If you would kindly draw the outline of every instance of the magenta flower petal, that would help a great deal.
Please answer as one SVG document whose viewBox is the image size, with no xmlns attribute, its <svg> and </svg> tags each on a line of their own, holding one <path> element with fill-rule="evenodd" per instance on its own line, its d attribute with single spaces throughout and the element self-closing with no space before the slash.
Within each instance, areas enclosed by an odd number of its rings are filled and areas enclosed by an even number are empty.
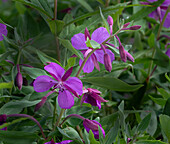
<svg viewBox="0 0 170 144">
<path fill-rule="evenodd" d="M 75 95 L 78 99 L 79 97 L 78 93 L 71 88 L 65 84 L 62 85 L 69 91 L 74 94 L 74 97 Z"/>
<path fill-rule="evenodd" d="M 96 55 L 97 59 L 100 63 L 104 64 L 104 54 L 103 50 L 99 49 L 101 50 L 97 50 L 93 53 Z"/>
<path fill-rule="evenodd" d="M 63 141 L 55 144 L 67 144 L 73 141 L 74 140 L 65 140 Z"/>
<path fill-rule="evenodd" d="M 44 69 L 50 73 L 56 80 L 61 80 L 62 76 L 64 75 L 65 71 L 61 66 L 55 63 L 51 62 L 50 64 L 44 67 Z"/>
<path fill-rule="evenodd" d="M 59 106 L 63 109 L 70 109 L 74 104 L 74 98 L 72 94 L 67 90 L 62 90 L 64 91 L 59 91 L 58 100 L 58 102 Z"/>
<path fill-rule="evenodd" d="M 92 33 L 91 39 L 99 43 L 100 44 L 104 42 L 107 38 L 109 38 L 110 35 L 109 34 L 106 28 L 102 27 L 98 28 Z"/>
<path fill-rule="evenodd" d="M 78 50 L 87 49 L 89 48 L 87 47 L 85 41 L 86 43 L 85 39 L 85 35 L 81 33 L 77 33 L 79 34 L 75 34 L 71 39 L 71 42 L 74 48 Z"/>
<path fill-rule="evenodd" d="M 110 56 L 111 62 L 114 62 L 112 61 L 116 59 L 115 58 L 114 54 L 111 50 L 107 49 L 106 50 L 107 54 Z"/>
<path fill-rule="evenodd" d="M 83 85 L 81 81 L 81 80 L 76 77 L 71 77 L 63 83 L 75 91 L 80 95 L 82 95 L 83 92 L 82 87 L 83 89 Z"/>
<path fill-rule="evenodd" d="M 89 73 L 93 71 L 94 67 L 93 61 L 92 61 L 91 57 L 89 57 L 85 64 L 83 68 L 84 73 Z M 80 67 L 83 61 L 80 59 L 79 63 Z"/>
<path fill-rule="evenodd" d="M 6 27 L 7 26 L 1 23 L 0 24 L 0 40 L 1 42 L 4 38 L 3 39 L 3 35 L 7 36 L 8 31 L 7 31 Z"/>
<path fill-rule="evenodd" d="M 127 60 L 134 62 L 134 58 L 133 57 L 129 52 L 125 51 L 126 53 Z"/>
<path fill-rule="evenodd" d="M 88 132 L 88 134 L 91 129 L 93 133 L 95 138 L 98 139 L 99 139 L 99 135 L 98 126 L 99 125 L 102 131 L 104 138 L 105 136 L 105 132 L 101 126 L 101 124 L 94 120 L 85 119 L 83 122 L 83 125 L 87 132 Z"/>
<path fill-rule="evenodd" d="M 170 58 L 170 47 L 166 52 L 165 54 Z"/>
<path fill-rule="evenodd" d="M 44 75 L 42 76 L 40 76 L 36 78 L 33 84 L 34 88 L 35 91 L 38 92 L 44 92 L 48 90 L 56 84 L 57 84 L 57 81 L 53 80 L 51 77 Z"/>
<path fill-rule="evenodd" d="M 170 26 L 170 14 L 169 12 L 166 18 L 163 26 L 167 28 L 169 28 Z M 164 14 L 165 16 L 166 11 L 162 10 L 161 13 L 161 17 L 163 20 Z"/>
<path fill-rule="evenodd" d="M 154 12 L 151 12 L 148 16 L 154 19 L 158 20 L 159 18 L 159 17 L 156 11 L 152 11 Z"/>
<path fill-rule="evenodd" d="M 63 75 L 62 80 L 63 81 L 65 81 L 71 74 L 73 70 L 73 67 L 71 67 L 71 68 L 67 70 L 65 74 Z"/>
</svg>

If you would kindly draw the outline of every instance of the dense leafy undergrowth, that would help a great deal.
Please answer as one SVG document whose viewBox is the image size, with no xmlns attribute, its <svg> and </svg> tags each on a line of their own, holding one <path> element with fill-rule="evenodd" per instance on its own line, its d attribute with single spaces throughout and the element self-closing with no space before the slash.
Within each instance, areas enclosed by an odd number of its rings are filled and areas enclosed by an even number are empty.
<svg viewBox="0 0 170 144">
<path fill-rule="evenodd" d="M 170 48 L 169 50 L 170 30 L 170 0 L 134 0 L 132 1 L 116 0 L 14 0 L 0 0 L 0 144 L 64 144 L 68 143 L 79 144 L 165 144 L 170 142 Z"/>
</svg>

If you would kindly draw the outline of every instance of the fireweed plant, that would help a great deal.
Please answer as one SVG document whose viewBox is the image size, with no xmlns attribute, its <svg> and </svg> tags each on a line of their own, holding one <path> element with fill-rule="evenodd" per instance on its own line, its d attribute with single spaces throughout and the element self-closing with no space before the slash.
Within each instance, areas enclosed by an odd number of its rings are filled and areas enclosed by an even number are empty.
<svg viewBox="0 0 170 144">
<path fill-rule="evenodd" d="M 129 1 L 121 3 L 122 1 L 99 0 L 97 1 L 86 0 L 78 1 L 63 1 L 33 0 L 4 0 L 0 2 L 0 144 L 11 144 L 15 143 L 22 144 L 112 144 L 163 144 L 170 143 L 170 91 L 169 89 L 170 79 L 169 75 L 170 71 L 169 25 L 170 1 L 166 0 Z"/>
</svg>

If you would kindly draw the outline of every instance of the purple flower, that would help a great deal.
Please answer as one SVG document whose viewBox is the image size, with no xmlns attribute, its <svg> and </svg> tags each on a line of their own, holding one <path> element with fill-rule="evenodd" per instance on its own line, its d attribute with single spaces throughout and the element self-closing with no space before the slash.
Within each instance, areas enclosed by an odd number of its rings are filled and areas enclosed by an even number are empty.
<svg viewBox="0 0 170 144">
<path fill-rule="evenodd" d="M 150 17 L 154 19 L 162 21 L 167 9 L 168 9 L 168 7 L 170 4 L 170 0 L 165 0 L 162 4 L 161 6 L 157 7 L 157 9 L 149 14 L 149 18 Z M 169 28 L 170 26 L 170 14 L 169 12 L 166 18 L 164 23 L 164 27 Z M 147 0 L 152 3 L 152 2 L 156 2 L 158 0 Z M 145 3 L 142 2 L 141 3 L 145 4 L 149 4 L 151 3 L 143 2 Z"/>
<path fill-rule="evenodd" d="M 1 42 L 4 38 L 3 35 L 7 36 L 8 31 L 7 31 L 6 27 L 7 26 L 1 23 L 0 24 L 0 40 Z"/>
<path fill-rule="evenodd" d="M 15 80 L 15 84 L 19 89 L 20 91 L 22 89 L 23 79 L 22 74 L 19 72 L 18 72 Z"/>
<path fill-rule="evenodd" d="M 0 115 L 0 125 L 2 125 L 6 122 L 7 116 L 5 114 L 1 114 L 3 115 Z M 7 127 L 6 127 L 2 129 L 0 129 L 1 130 L 7 130 Z"/>
<path fill-rule="evenodd" d="M 85 34 L 81 33 L 76 34 L 71 38 L 71 42 L 74 48 L 81 51 L 84 55 L 85 58 L 93 49 L 94 48 L 87 47 L 86 44 L 87 37 L 91 40 L 93 40 L 100 44 L 101 44 L 110 36 L 105 27 L 100 27 L 93 32 L 91 36 L 90 35 L 87 29 L 85 30 Z M 94 67 L 95 66 L 99 71 L 100 69 L 98 62 L 104 64 L 104 51 L 100 48 L 101 49 L 97 49 L 88 59 L 86 63 L 83 68 L 83 70 L 85 73 L 89 73 L 93 71 Z M 110 50 L 106 49 L 106 53 L 110 56 L 111 62 L 114 60 L 114 55 Z M 80 58 L 79 65 L 81 65 L 83 61 Z"/>
<path fill-rule="evenodd" d="M 165 54 L 170 58 L 170 47 L 166 52 Z"/>
<path fill-rule="evenodd" d="M 83 124 L 83 125 L 88 133 L 90 132 L 88 131 L 92 130 L 93 133 L 95 138 L 98 139 L 99 139 L 99 132 L 98 127 L 99 125 L 101 129 L 103 134 L 103 137 L 105 137 L 105 132 L 100 123 L 94 120 L 84 119 Z"/>
<path fill-rule="evenodd" d="M 48 71 L 53 78 L 52 78 L 49 76 L 45 75 L 37 77 L 33 83 L 34 89 L 37 92 L 43 92 L 47 91 L 51 88 L 53 87 L 53 91 L 54 90 L 58 88 L 59 89 L 58 102 L 60 107 L 64 109 L 70 109 L 74 104 L 74 99 L 73 95 L 77 97 L 79 97 L 78 94 L 81 95 L 82 95 L 83 91 L 82 88 L 83 86 L 81 80 L 80 80 L 76 77 L 68 77 L 71 75 L 73 68 L 71 68 L 65 72 L 65 71 L 61 66 L 53 62 L 43 68 L 47 71 Z"/>
<path fill-rule="evenodd" d="M 49 142 L 43 144 L 67 144 L 73 141 L 74 140 L 65 140 L 61 142 L 57 143 L 55 143 L 53 139 Z"/>
<path fill-rule="evenodd" d="M 101 97 L 100 96 L 101 92 L 96 89 L 88 88 L 84 90 L 84 94 L 81 100 L 81 103 L 83 103 L 83 102 L 91 104 L 93 106 L 97 106 L 100 110 L 101 108 L 101 102 L 107 102 L 107 100 L 106 100 Z"/>
</svg>

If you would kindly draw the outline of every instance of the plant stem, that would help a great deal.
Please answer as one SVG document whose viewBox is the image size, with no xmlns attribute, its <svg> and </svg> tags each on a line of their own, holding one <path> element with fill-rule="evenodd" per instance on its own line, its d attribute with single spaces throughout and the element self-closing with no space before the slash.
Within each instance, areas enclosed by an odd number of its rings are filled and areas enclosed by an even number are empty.
<svg viewBox="0 0 170 144">
<path fill-rule="evenodd" d="M 162 21 L 159 27 L 157 37 L 157 41 L 159 39 L 161 31 L 162 28 L 164 23 L 167 16 L 170 11 L 170 4 L 168 8 L 169 9 L 167 9 Z"/>
<path fill-rule="evenodd" d="M 94 53 L 96 49 L 93 49 L 87 56 L 84 60 L 79 69 L 76 75 L 76 77 L 78 77 L 82 70 L 89 57 Z"/>
<path fill-rule="evenodd" d="M 39 122 L 33 117 L 29 115 L 25 114 L 10 114 L 6 116 L 9 117 L 23 117 L 28 118 L 36 123 L 40 129 L 41 132 L 44 139 L 46 139 L 45 135 L 41 126 Z"/>
<path fill-rule="evenodd" d="M 66 109 L 61 109 L 60 114 L 54 127 L 53 129 L 54 131 L 57 126 L 58 126 L 63 114 L 65 110 Z"/>
<path fill-rule="evenodd" d="M 53 115 L 53 125 L 55 128 L 56 116 L 56 109 L 57 111 L 56 107 L 56 103 L 57 103 L 55 98 L 54 108 Z"/>
<path fill-rule="evenodd" d="M 22 51 L 22 49 L 20 49 L 18 53 L 17 62 L 18 65 L 20 62 L 21 55 Z"/>
<path fill-rule="evenodd" d="M 57 16 L 57 0 L 54 0 L 54 20 L 56 20 Z"/>
<path fill-rule="evenodd" d="M 84 120 L 85 118 L 79 115 L 75 114 L 71 114 L 65 118 L 59 126 L 60 128 L 62 125 L 68 118 L 73 117 L 74 117 Z"/>
</svg>

